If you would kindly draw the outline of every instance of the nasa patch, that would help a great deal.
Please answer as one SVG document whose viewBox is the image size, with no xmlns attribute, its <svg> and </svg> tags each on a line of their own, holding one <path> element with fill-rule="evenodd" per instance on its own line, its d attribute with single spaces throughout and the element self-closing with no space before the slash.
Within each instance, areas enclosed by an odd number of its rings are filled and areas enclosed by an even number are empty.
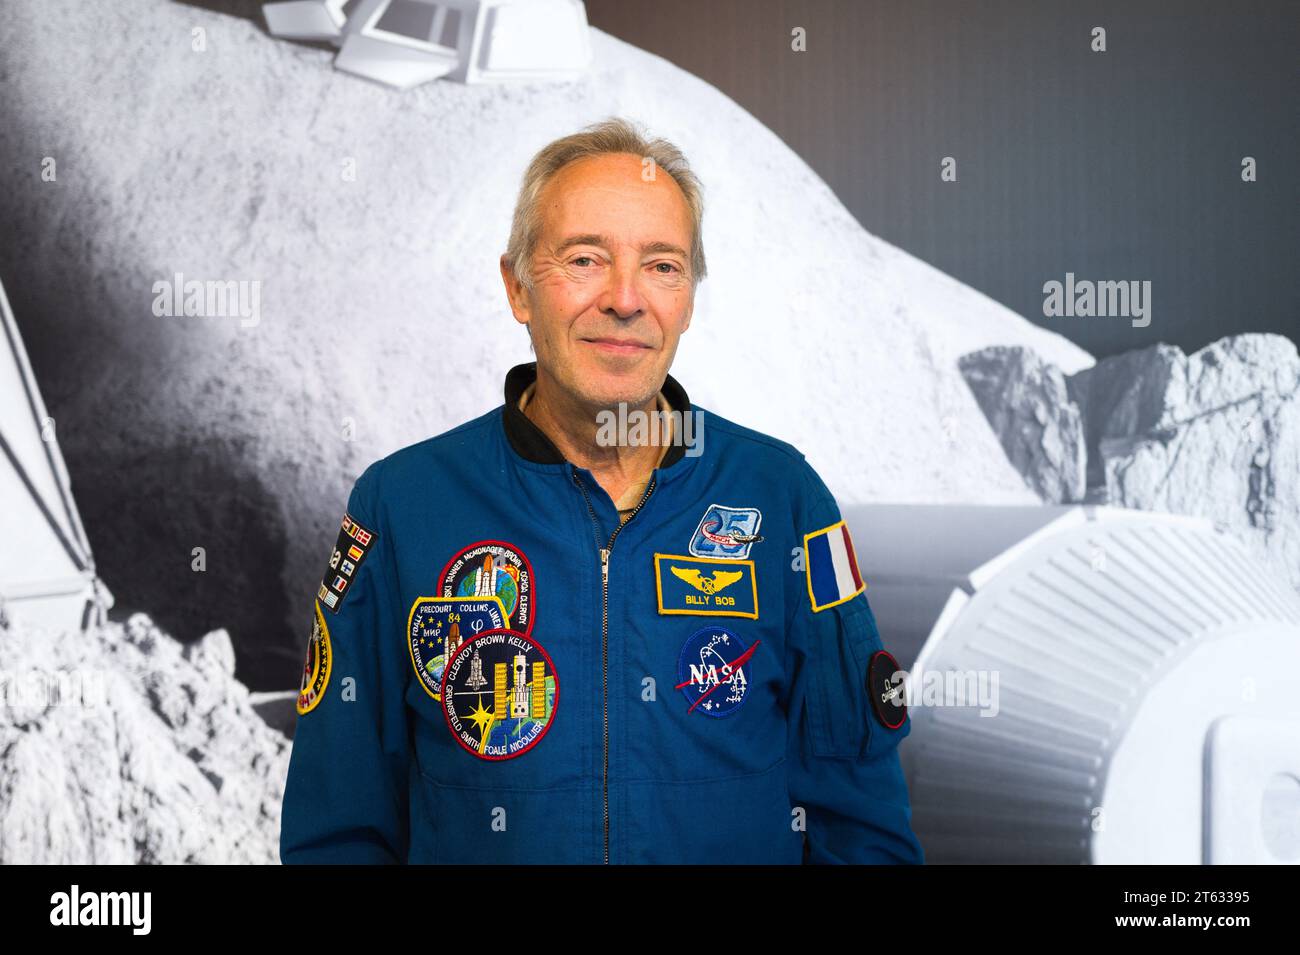
<svg viewBox="0 0 1300 955">
<path fill-rule="evenodd" d="M 712 503 L 706 510 L 689 544 L 688 551 L 693 556 L 707 558 L 748 559 L 752 544 L 764 540 L 758 533 L 762 518 L 761 512 L 758 508 L 731 507 Z"/>
<path fill-rule="evenodd" d="M 465 750 L 484 760 L 504 760 L 522 755 L 540 741 L 551 725 L 558 701 L 558 678 L 553 662 L 541 645 L 512 630 L 496 629 L 467 638 L 445 668 L 441 692 L 443 708 L 452 735 Z"/>
<path fill-rule="evenodd" d="M 731 715 L 741 706 L 747 696 L 752 669 L 751 660 L 760 640 L 747 647 L 735 633 L 725 627 L 713 626 L 697 630 L 686 641 L 679 656 L 677 689 L 682 691 L 690 705 L 687 712 L 698 711 L 719 718 Z"/>
<path fill-rule="evenodd" d="M 873 711 L 878 721 L 889 730 L 901 727 L 907 716 L 904 681 L 901 669 L 894 658 L 887 651 L 881 650 L 874 653 L 869 662 L 867 683 Z"/>
<path fill-rule="evenodd" d="M 505 542 L 488 540 L 476 542 L 463 549 L 450 559 L 438 579 L 439 592 L 442 597 L 498 598 L 506 615 L 505 626 L 526 635 L 531 632 L 535 615 L 533 603 L 533 574 L 530 562 L 519 549 Z"/>
<path fill-rule="evenodd" d="M 349 514 L 345 513 L 337 540 L 317 595 L 321 603 L 333 613 L 337 613 L 347 593 L 373 543 L 374 533 L 356 522 Z"/>
<path fill-rule="evenodd" d="M 321 702 L 330 677 L 332 662 L 332 651 L 327 625 L 318 602 L 313 601 L 313 629 L 308 641 L 306 656 L 296 704 L 297 714 L 302 715 L 308 713 Z"/>
<path fill-rule="evenodd" d="M 441 685 L 446 659 L 454 655 L 464 640 L 484 631 L 504 628 L 505 616 L 499 597 L 479 598 L 419 597 L 414 602 L 409 613 L 407 636 L 412 664 L 426 692 L 435 700 L 441 700 Z"/>
</svg>

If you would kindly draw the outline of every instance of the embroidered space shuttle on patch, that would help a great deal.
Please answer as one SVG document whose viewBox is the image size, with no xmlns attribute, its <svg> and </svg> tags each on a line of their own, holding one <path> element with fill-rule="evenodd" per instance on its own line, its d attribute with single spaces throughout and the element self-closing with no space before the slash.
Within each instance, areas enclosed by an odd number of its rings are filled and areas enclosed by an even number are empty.
<svg viewBox="0 0 1300 955">
<path fill-rule="evenodd" d="M 804 536 L 805 567 L 812 610 L 818 612 L 846 602 L 864 591 L 866 587 L 859 570 L 850 534 L 846 522 L 842 521 Z"/>
</svg>

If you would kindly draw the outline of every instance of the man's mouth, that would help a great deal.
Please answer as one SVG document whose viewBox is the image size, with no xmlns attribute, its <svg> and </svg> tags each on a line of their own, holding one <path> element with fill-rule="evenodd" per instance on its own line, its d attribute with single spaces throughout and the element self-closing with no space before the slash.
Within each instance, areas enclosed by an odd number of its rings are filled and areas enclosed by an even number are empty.
<svg viewBox="0 0 1300 955">
<path fill-rule="evenodd" d="M 634 340 L 603 337 L 597 338 L 587 338 L 581 339 L 584 343 L 591 344 L 603 350 L 617 354 L 631 354 L 650 349 L 650 345 Z"/>
</svg>

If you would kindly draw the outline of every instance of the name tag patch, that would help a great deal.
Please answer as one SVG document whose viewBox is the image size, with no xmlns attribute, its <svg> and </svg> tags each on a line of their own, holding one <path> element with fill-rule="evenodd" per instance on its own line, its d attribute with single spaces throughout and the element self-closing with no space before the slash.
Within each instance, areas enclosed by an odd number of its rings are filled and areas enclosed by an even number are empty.
<svg viewBox="0 0 1300 955">
<path fill-rule="evenodd" d="M 759 615 L 755 565 L 752 560 L 702 558 L 682 555 L 656 553 L 653 558 L 659 615 L 709 615 L 732 616 L 757 619 Z"/>
</svg>

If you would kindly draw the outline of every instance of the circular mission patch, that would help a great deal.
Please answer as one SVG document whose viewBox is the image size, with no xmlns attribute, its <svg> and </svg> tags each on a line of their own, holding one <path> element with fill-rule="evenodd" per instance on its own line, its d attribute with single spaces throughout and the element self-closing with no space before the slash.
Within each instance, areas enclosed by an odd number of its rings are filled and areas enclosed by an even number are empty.
<svg viewBox="0 0 1300 955">
<path fill-rule="evenodd" d="M 677 689 L 681 689 L 690 705 L 688 712 L 699 712 L 719 718 L 731 715 L 743 704 L 749 689 L 750 660 L 759 644 L 757 640 L 749 647 L 730 629 L 718 625 L 698 629 L 686 641 L 679 656 Z"/>
<path fill-rule="evenodd" d="M 320 703 L 329 680 L 332 662 L 332 652 L 327 624 L 321 611 L 319 602 L 313 601 L 314 616 L 312 632 L 308 641 L 306 656 L 296 704 L 297 713 L 301 715 L 310 711 Z"/>
<path fill-rule="evenodd" d="M 506 626 L 525 635 L 531 632 L 535 615 L 533 605 L 533 572 L 530 562 L 520 550 L 509 543 L 489 540 L 476 542 L 458 552 L 443 569 L 438 579 L 439 594 L 444 597 L 499 598 L 506 615 Z"/>
<path fill-rule="evenodd" d="M 513 630 L 495 629 L 466 638 L 445 668 L 441 690 L 443 709 L 452 735 L 465 750 L 484 760 L 500 760 L 517 757 L 536 745 L 550 728 L 558 701 L 558 679 L 552 659 L 538 643 Z"/>
<path fill-rule="evenodd" d="M 867 683 L 873 711 L 879 722 L 888 729 L 895 729 L 901 727 L 907 716 L 904 681 L 898 662 L 887 651 L 881 650 L 874 653 L 869 662 Z M 898 674 L 897 679 L 892 680 L 893 674 Z"/>
</svg>

